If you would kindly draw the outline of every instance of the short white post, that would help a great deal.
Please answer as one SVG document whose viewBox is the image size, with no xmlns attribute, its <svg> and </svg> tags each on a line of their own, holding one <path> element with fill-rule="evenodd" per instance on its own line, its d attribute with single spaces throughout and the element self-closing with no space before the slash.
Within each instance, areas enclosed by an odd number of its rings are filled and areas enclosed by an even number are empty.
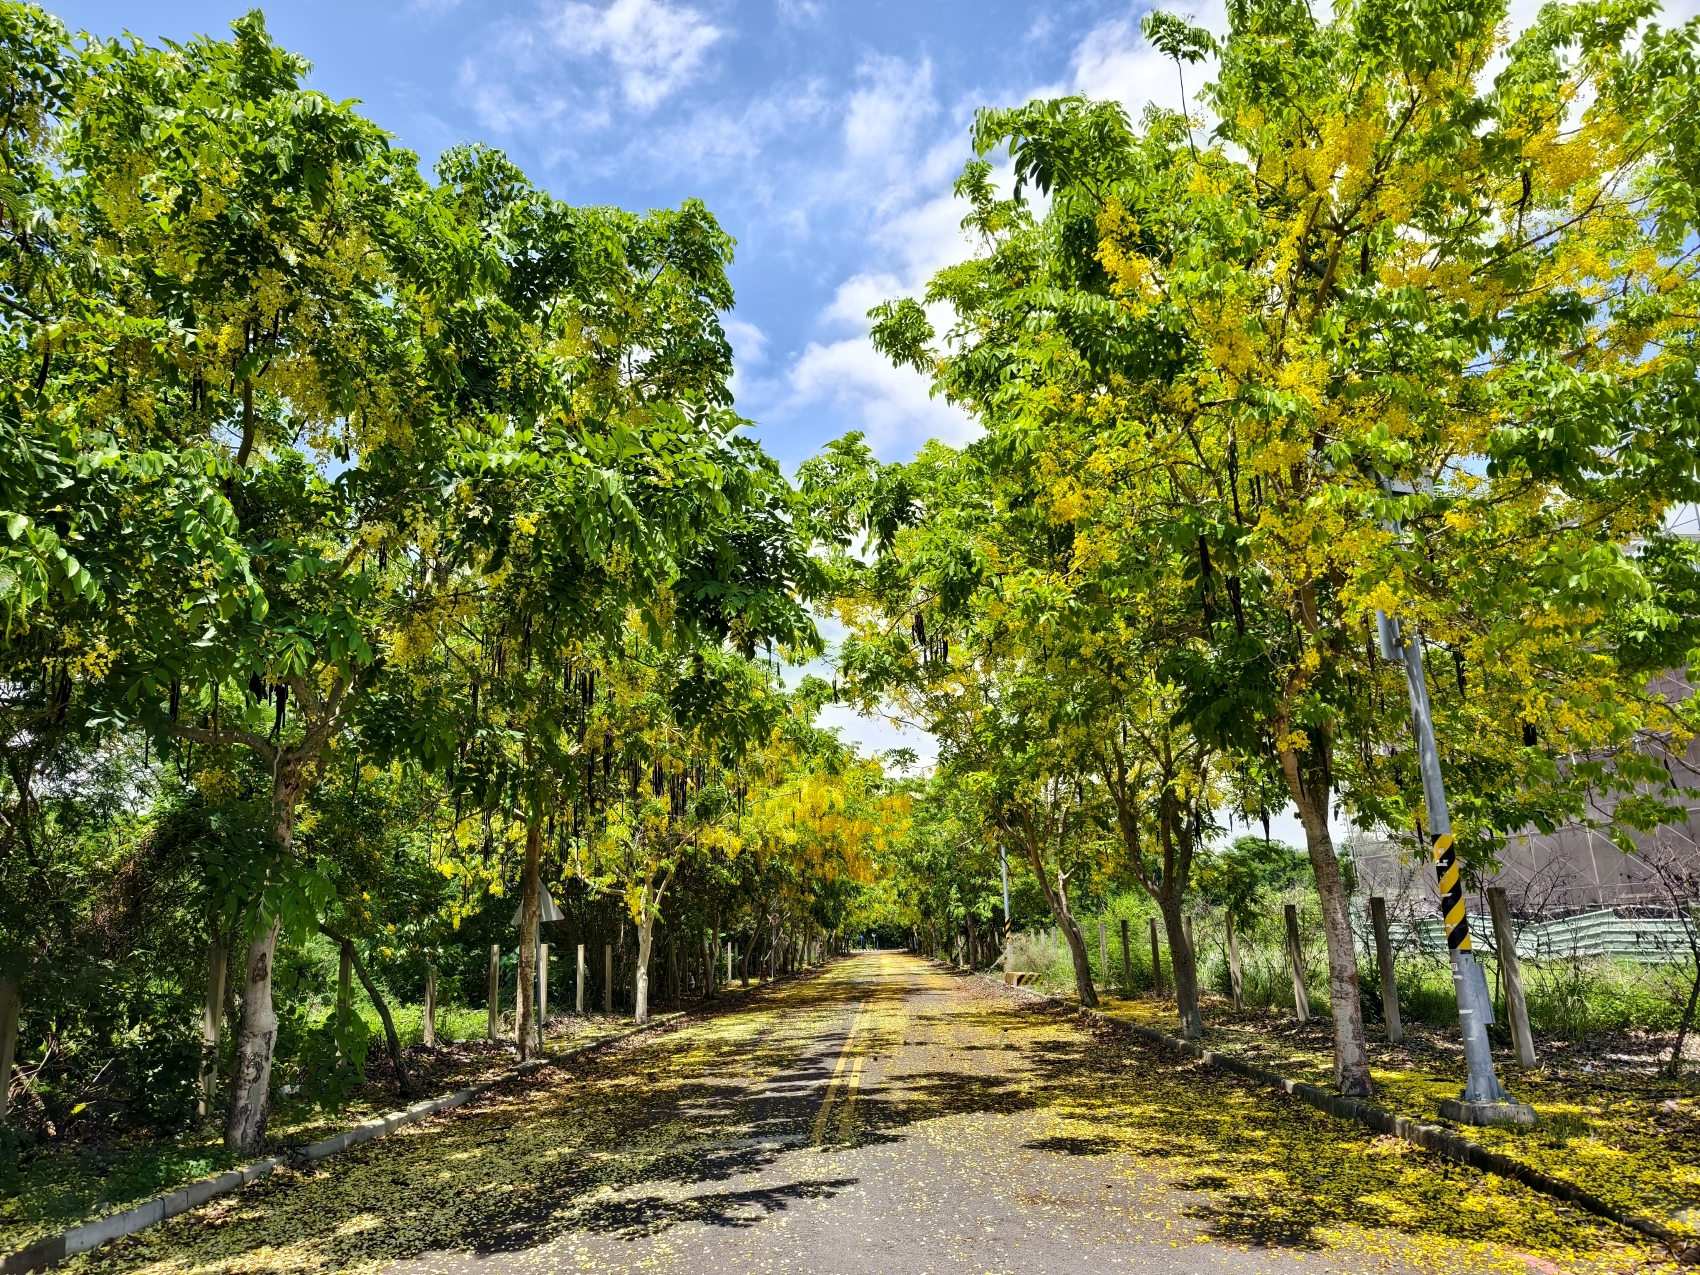
<svg viewBox="0 0 1700 1275">
<path fill-rule="evenodd" d="M 203 1064 L 201 1074 L 201 1091 L 198 1103 L 198 1115 L 203 1118 L 209 1115 L 216 1095 L 218 1075 L 218 1059 L 221 1043 L 227 962 L 224 943 L 215 937 L 209 946 L 208 980 L 203 1018 Z M 5 1094 L 0 1091 L 0 1115 L 4 1112 Z M 5 1010 L 0 1005 L 0 1015 Z"/>
<path fill-rule="evenodd" d="M 436 999 L 436 968 L 434 964 L 428 963 L 426 967 L 426 975 L 422 1024 L 422 1043 L 428 1047 L 434 1047 L 437 1043 L 435 1027 Z"/>
<path fill-rule="evenodd" d="M 538 1012 L 540 1028 L 547 1022 L 548 1006 L 548 977 L 550 944 L 542 943 L 539 947 L 538 990 Z"/>
<path fill-rule="evenodd" d="M 584 1013 L 584 1004 L 586 973 L 585 945 L 581 943 L 577 945 L 577 967 L 575 1012 L 581 1017 Z"/>
</svg>

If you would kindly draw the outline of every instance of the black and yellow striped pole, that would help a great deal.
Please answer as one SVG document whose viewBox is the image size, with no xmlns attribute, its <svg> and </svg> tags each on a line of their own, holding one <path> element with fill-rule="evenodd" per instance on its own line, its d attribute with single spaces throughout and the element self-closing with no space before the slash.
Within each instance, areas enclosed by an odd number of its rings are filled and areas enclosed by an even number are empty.
<svg viewBox="0 0 1700 1275">
<path fill-rule="evenodd" d="M 1472 950 L 1460 870 L 1455 853 L 1452 833 L 1445 832 L 1431 835 L 1431 848 L 1435 865 L 1443 919 L 1450 952 L 1468 952 Z"/>
<path fill-rule="evenodd" d="M 1510 1099 L 1495 1075 L 1486 1027 L 1492 1022 L 1492 1001 L 1484 974 L 1473 953 L 1461 875 L 1454 845 L 1423 667 L 1423 645 L 1419 632 L 1402 638 L 1397 621 L 1377 612 L 1382 657 L 1404 664 L 1412 713 L 1412 724 L 1429 823 L 1428 836 L 1436 871 L 1443 920 L 1450 952 L 1467 1068 L 1467 1084 L 1459 1099 L 1442 1102 L 1441 1115 L 1468 1124 L 1534 1124 L 1534 1109 Z"/>
</svg>

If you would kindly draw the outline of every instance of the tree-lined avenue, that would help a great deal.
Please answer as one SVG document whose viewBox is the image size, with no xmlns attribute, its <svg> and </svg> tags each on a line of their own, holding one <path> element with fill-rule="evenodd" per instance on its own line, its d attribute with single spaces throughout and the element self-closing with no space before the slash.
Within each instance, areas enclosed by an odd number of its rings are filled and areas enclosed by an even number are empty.
<svg viewBox="0 0 1700 1275">
<path fill-rule="evenodd" d="M 902 953 L 867 953 L 833 964 L 822 975 L 736 1000 L 722 1012 L 538 1074 L 474 1107 L 257 1186 L 86 1259 L 94 1270 L 487 1272 L 667 1269 L 882 1272 L 1139 1270 L 1173 1272 L 1640 1269 L 1648 1256 L 1611 1229 L 1506 1182 L 1465 1173 L 1307 1109 L 1083 1027 L 1068 1013 Z"/>
</svg>

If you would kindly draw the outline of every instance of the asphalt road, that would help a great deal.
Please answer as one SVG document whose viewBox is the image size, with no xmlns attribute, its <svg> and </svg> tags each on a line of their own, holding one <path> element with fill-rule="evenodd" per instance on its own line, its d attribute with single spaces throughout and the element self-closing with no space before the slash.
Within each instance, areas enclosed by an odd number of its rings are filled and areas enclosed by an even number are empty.
<svg viewBox="0 0 1700 1275">
<path fill-rule="evenodd" d="M 672 1270 L 700 1272 L 1186 1272 L 1643 1270 L 1646 1257 L 1609 1230 L 1506 1183 L 1467 1174 L 1303 1107 L 1116 1038 L 1096 1037 L 1067 1015 L 915 958 L 891 953 L 854 956 L 813 977 L 740 999 L 733 1008 L 512 1085 L 489 1101 L 235 1194 L 95 1257 L 93 1268 L 165 1272 L 368 1271 L 468 1273 Z"/>
</svg>

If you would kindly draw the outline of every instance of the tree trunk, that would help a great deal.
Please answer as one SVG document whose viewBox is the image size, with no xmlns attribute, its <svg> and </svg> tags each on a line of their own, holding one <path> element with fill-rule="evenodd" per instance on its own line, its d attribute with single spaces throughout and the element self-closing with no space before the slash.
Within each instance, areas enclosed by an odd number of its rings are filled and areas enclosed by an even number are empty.
<svg viewBox="0 0 1700 1275">
<path fill-rule="evenodd" d="M 387 1047 L 397 1079 L 399 1094 L 404 1099 L 413 1098 L 414 1092 L 391 1013 L 350 940 L 344 938 L 339 940 L 348 954 L 358 979 L 378 1013 L 385 1033 Z"/>
<path fill-rule="evenodd" d="M 7 1123 L 9 1093 L 18 1042 L 21 1007 L 21 990 L 17 979 L 12 976 L 0 976 L 0 1125 Z"/>
<path fill-rule="evenodd" d="M 1069 909 L 1066 897 L 1066 879 L 1059 869 L 1054 887 L 1047 873 L 1037 840 L 1030 834 L 1020 838 L 1055 919 L 1066 939 L 1072 958 L 1078 993 L 1083 1006 L 1096 1008 L 1098 1001 L 1092 982 L 1089 957 L 1083 936 L 1075 919 Z"/>
<path fill-rule="evenodd" d="M 280 922 L 262 918 L 260 931 L 249 944 L 236 1043 L 236 1052 L 224 1140 L 229 1149 L 248 1155 L 257 1154 L 263 1147 L 269 1110 L 269 1079 L 278 1023 L 272 1000 L 273 967 Z"/>
<path fill-rule="evenodd" d="M 1694 1026 L 1697 1008 L 1700 1004 L 1700 937 L 1696 933 L 1692 907 L 1682 906 L 1682 900 L 1678 900 L 1680 916 L 1683 922 L 1685 935 L 1688 941 L 1694 972 L 1685 1009 L 1680 1020 L 1670 1059 L 1666 1068 L 1666 1073 L 1672 1080 L 1680 1076 L 1685 1042 Z M 0 1107 L 4 1106 L 4 1092 L 0 1089 Z"/>
<path fill-rule="evenodd" d="M 337 1031 L 341 1033 L 346 1031 L 352 1004 L 352 964 L 348 948 L 342 948 L 339 953 L 339 964 L 335 1021 Z"/>
<path fill-rule="evenodd" d="M 518 976 L 516 1026 L 516 1044 L 521 1060 L 534 1058 L 540 1053 L 537 1039 L 538 1027 L 535 989 L 537 946 L 539 934 L 540 899 L 539 876 L 542 839 L 541 824 L 532 823 L 527 826 L 522 880 L 521 927 L 518 954 Z"/>
<path fill-rule="evenodd" d="M 269 1082 L 277 1031 L 277 1020 L 272 996 L 275 956 L 281 921 L 261 914 L 257 920 L 258 929 L 250 942 L 245 968 L 225 1136 L 226 1148 L 244 1155 L 256 1155 L 263 1147 L 269 1110 Z M 272 834 L 277 848 L 287 853 L 293 842 L 293 816 L 302 781 L 293 764 L 278 770 L 274 777 L 271 808 Z"/>
<path fill-rule="evenodd" d="M 1182 1038 L 1197 1039 L 1204 1035 L 1199 1000 L 1195 956 L 1182 909 L 1180 892 L 1165 890 L 1159 901 L 1170 952 L 1170 959 Z"/>
<path fill-rule="evenodd" d="M 1345 889 L 1328 826 L 1328 788 L 1313 774 L 1306 776 L 1295 751 L 1286 748 L 1281 755 L 1284 773 L 1305 829 L 1307 848 L 1318 890 L 1329 964 L 1330 1001 L 1334 1025 L 1334 1058 L 1337 1085 L 1344 1096 L 1367 1097 L 1373 1092 L 1359 992 L 1358 964 Z"/>
<path fill-rule="evenodd" d="M 1682 1060 L 1687 1037 L 1693 1029 L 1697 1008 L 1700 1004 L 1700 959 L 1697 959 L 1695 976 L 1690 988 L 1685 1010 L 1680 1020 L 1670 1059 L 1665 1070 L 1670 1078 L 1675 1079 L 1680 1076 Z M 9 1055 L 0 1054 L 0 1076 L 5 1076 L 4 1068 L 9 1060 Z M 3 1117 L 4 1095 L 0 1090 L 0 1117 Z M 14 1018 L 13 1040 L 16 1035 Z M 5 1025 L 0 1022 L 0 1031 Z"/>
<path fill-rule="evenodd" d="M 649 1015 L 649 979 L 648 972 L 652 943 L 653 918 L 647 906 L 637 925 L 637 938 L 638 944 L 634 999 L 634 1021 L 639 1024 L 647 1023 Z"/>
</svg>

